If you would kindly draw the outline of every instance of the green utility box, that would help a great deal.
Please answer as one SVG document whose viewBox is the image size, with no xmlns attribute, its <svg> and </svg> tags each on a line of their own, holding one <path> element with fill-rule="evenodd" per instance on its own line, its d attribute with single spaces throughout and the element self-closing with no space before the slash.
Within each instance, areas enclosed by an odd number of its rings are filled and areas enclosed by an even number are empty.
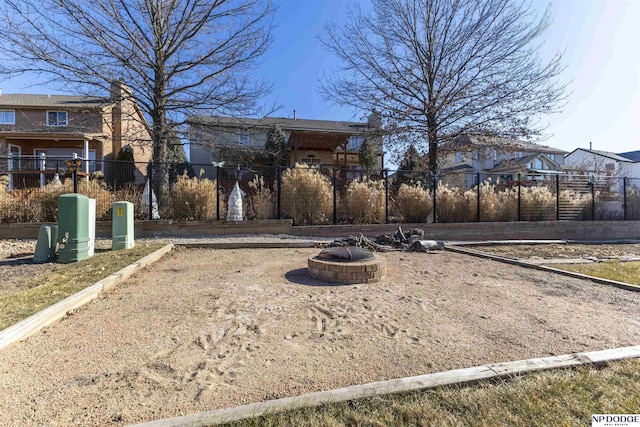
<svg viewBox="0 0 640 427">
<path fill-rule="evenodd" d="M 65 263 L 77 262 L 89 258 L 89 198 L 83 195 L 75 194 L 65 194 L 58 197 L 58 262 Z"/>
<path fill-rule="evenodd" d="M 130 202 L 120 201 L 113 204 L 112 238 L 112 250 L 129 249 L 134 248 L 134 205 Z"/>
<path fill-rule="evenodd" d="M 34 263 L 39 263 L 50 262 L 54 260 L 56 251 L 57 243 L 58 225 L 42 224 L 40 227 L 33 260 Z"/>
</svg>

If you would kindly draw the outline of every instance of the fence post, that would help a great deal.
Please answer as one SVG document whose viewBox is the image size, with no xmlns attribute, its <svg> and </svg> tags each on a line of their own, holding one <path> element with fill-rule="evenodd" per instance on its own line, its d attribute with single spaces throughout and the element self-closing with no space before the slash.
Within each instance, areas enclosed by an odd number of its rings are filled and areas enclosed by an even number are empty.
<svg viewBox="0 0 640 427">
<path fill-rule="evenodd" d="M 337 192 L 336 188 L 337 184 L 337 169 L 333 169 L 333 224 L 336 225 L 337 223 Z"/>
<path fill-rule="evenodd" d="M 626 222 L 627 218 L 627 177 L 623 177 L 623 218 Z"/>
<path fill-rule="evenodd" d="M 78 194 L 78 179 L 77 170 L 78 166 L 76 162 L 77 158 L 78 158 L 77 153 L 73 153 L 73 170 L 72 168 L 73 176 L 73 189 L 74 193 Z"/>
<path fill-rule="evenodd" d="M 476 172 L 477 182 L 477 222 L 480 222 L 481 218 L 481 202 L 480 197 L 481 199 L 480 179 L 480 172 Z"/>
<path fill-rule="evenodd" d="M 388 169 L 384 169 L 385 189 L 385 224 L 389 224 L 389 211 L 388 206 L 389 208 L 388 197 Z"/>
<path fill-rule="evenodd" d="M 220 222 L 220 173 L 221 169 L 219 165 L 217 166 L 216 167 L 216 220 Z"/>
<path fill-rule="evenodd" d="M 559 174 L 555 175 L 556 196 L 556 221 L 560 221 L 560 189 L 559 178 Z"/>
<path fill-rule="evenodd" d="M 148 219 L 151 220 L 153 219 L 153 162 L 150 161 L 147 166 L 148 189 L 148 204 L 149 208 L 148 215 Z"/>
<path fill-rule="evenodd" d="M 596 179 L 594 174 L 590 174 L 588 179 L 588 183 L 591 188 L 591 197 L 592 195 L 591 204 L 591 211 L 592 209 L 591 220 L 595 222 L 595 187 Z"/>
<path fill-rule="evenodd" d="M 39 170 L 41 171 L 40 174 L 40 186 L 41 188 L 45 186 L 46 184 L 46 178 L 45 173 L 46 167 L 46 163 L 45 157 L 46 159 L 46 154 L 44 153 L 40 153 Z"/>
<path fill-rule="evenodd" d="M 517 180 L 518 185 L 517 190 L 518 188 L 517 195 L 518 196 L 517 203 L 517 221 L 521 221 L 521 178 L 522 174 L 518 172 L 518 182 Z"/>
<path fill-rule="evenodd" d="M 8 185 L 8 189 L 9 191 L 13 190 L 13 175 L 11 172 L 13 169 L 13 153 L 9 152 L 8 155 L 8 166 L 7 164 L 8 170 L 8 176 L 9 180 Z"/>
<path fill-rule="evenodd" d="M 281 220 L 281 201 L 282 179 L 282 172 L 280 164 L 279 166 L 278 164 L 276 172 L 277 186 L 277 219 Z"/>
<path fill-rule="evenodd" d="M 592 221 L 595 221 L 595 184 L 592 184 L 591 186 L 592 204 Z"/>
<path fill-rule="evenodd" d="M 437 174 L 433 173 L 433 186 L 432 184 L 433 191 L 433 196 L 432 194 L 433 201 L 432 206 L 433 204 L 433 210 L 432 214 L 433 218 L 433 223 L 437 223 L 437 183 L 438 179 Z"/>
</svg>

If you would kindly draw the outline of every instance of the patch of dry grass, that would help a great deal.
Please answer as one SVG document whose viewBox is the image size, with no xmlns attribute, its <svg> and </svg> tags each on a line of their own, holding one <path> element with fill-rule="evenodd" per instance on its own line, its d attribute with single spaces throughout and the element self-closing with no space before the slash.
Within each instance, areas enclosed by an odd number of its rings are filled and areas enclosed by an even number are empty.
<svg viewBox="0 0 640 427">
<path fill-rule="evenodd" d="M 609 261 L 605 262 L 592 264 L 561 264 L 552 266 L 556 268 L 611 280 L 640 285 L 640 262 L 630 262 Z"/>
<path fill-rule="evenodd" d="M 71 264 L 60 265 L 47 276 L 32 279 L 17 290 L 0 296 L 0 331 L 32 315 L 114 273 L 156 250 L 162 247 L 163 243 L 142 244 L 138 243 L 133 249 L 99 253 L 86 260 Z"/>
<path fill-rule="evenodd" d="M 592 415 L 602 413 L 636 413 L 640 407 L 640 360 L 629 360 L 614 363 L 605 368 L 581 367 L 575 369 L 557 370 L 494 381 L 487 381 L 469 386 L 447 386 L 426 391 L 384 396 L 291 411 L 244 420 L 228 424 L 235 427 L 246 426 L 284 426 L 301 425 L 313 427 L 328 426 L 494 426 L 507 425 L 516 427 L 590 425 Z"/>
</svg>

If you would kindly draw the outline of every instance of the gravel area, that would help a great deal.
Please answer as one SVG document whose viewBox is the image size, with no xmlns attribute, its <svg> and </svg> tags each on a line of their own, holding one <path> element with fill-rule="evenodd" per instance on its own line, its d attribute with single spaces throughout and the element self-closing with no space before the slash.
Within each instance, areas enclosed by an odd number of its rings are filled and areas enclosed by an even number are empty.
<svg viewBox="0 0 640 427">
<path fill-rule="evenodd" d="M 306 260 L 319 249 L 277 249 L 223 250 L 178 248 L 149 269 L 143 270 L 111 292 L 26 340 L 0 352 L 0 425 L 122 425 L 209 410 L 343 386 L 509 360 L 636 345 L 640 337 L 640 294 L 576 279 L 449 252 L 427 254 L 395 252 L 377 255 L 387 263 L 387 276 L 381 284 L 330 287 L 306 276 Z"/>
<path fill-rule="evenodd" d="M 34 264 L 32 260 L 36 245 L 36 239 L 9 239 L 0 241 L 0 295 L 10 293 L 23 288 L 31 278 L 42 277 L 58 268 L 61 264 L 51 263 L 44 263 Z M 310 237 L 304 237 L 285 235 L 226 235 L 224 236 L 201 236 L 170 238 L 148 238 L 136 239 L 136 242 L 204 243 L 211 242 L 225 243 L 234 242 L 257 242 L 270 243 L 288 241 L 332 241 L 332 239 L 326 239 Z M 111 239 L 99 238 L 96 241 L 96 249 L 111 249 Z"/>
</svg>

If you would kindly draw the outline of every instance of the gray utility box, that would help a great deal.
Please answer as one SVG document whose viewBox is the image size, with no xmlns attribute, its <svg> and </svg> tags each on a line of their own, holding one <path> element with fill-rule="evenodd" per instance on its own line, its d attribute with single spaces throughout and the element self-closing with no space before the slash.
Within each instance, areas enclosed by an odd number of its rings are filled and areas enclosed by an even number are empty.
<svg viewBox="0 0 640 427">
<path fill-rule="evenodd" d="M 129 249 L 134 248 L 134 206 L 132 203 L 123 201 L 113 203 L 112 239 L 112 250 Z"/>
<path fill-rule="evenodd" d="M 52 262 L 55 258 L 57 244 L 58 226 L 57 225 L 43 224 L 40 227 L 33 260 L 34 263 Z"/>
</svg>

